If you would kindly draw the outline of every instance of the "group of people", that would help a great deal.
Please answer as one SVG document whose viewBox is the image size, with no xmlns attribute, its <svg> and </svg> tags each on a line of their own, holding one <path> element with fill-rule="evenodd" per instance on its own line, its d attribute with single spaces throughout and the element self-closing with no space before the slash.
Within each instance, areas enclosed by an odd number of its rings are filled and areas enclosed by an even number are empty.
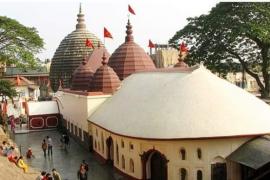
<svg viewBox="0 0 270 180">
<path fill-rule="evenodd" d="M 53 153 L 52 148 L 53 148 L 52 139 L 51 137 L 47 136 L 46 139 L 43 139 L 42 144 L 41 146 L 44 153 L 44 157 L 46 157 L 46 150 L 48 155 L 48 156 L 52 156 Z"/>
<path fill-rule="evenodd" d="M 52 170 L 52 174 L 45 172 L 47 171 L 42 171 L 40 175 L 35 179 L 37 180 L 61 180 L 61 176 L 60 175 L 56 170 L 54 167 Z"/>
<path fill-rule="evenodd" d="M 7 157 L 10 162 L 13 163 L 20 168 L 24 170 L 22 171 L 26 172 L 24 173 L 28 172 L 28 165 L 24 162 L 23 157 L 24 156 L 19 156 L 18 158 L 16 151 L 15 153 L 15 149 L 14 146 L 10 145 L 10 143 L 5 141 L 4 140 L 0 146 L 0 154 Z"/>
<path fill-rule="evenodd" d="M 85 160 L 83 160 L 77 173 L 78 180 L 87 180 L 88 178 L 88 172 L 89 168 L 88 165 Z"/>
</svg>

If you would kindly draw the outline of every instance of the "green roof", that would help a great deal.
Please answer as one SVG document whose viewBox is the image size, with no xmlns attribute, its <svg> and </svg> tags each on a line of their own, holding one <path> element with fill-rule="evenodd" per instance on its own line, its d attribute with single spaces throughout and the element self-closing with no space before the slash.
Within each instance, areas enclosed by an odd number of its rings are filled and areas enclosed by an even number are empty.
<svg viewBox="0 0 270 180">
<path fill-rule="evenodd" d="M 4 76 L 14 76 L 19 75 L 23 76 L 40 75 L 49 75 L 49 73 L 46 67 L 39 67 L 36 69 L 28 69 L 26 70 L 21 68 L 15 67 L 7 67 Z"/>
<path fill-rule="evenodd" d="M 264 135 L 266 136 L 259 137 L 248 142 L 244 144 L 226 158 L 230 160 L 236 162 L 254 169 L 258 169 L 264 165 L 270 162 L 270 136 L 268 135 Z"/>
</svg>

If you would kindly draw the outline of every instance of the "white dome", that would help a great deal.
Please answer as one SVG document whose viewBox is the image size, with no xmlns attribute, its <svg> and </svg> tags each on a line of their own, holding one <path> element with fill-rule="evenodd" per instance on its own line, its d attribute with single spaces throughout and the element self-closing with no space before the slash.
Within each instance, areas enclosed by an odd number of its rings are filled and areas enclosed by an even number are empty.
<svg viewBox="0 0 270 180">
<path fill-rule="evenodd" d="M 207 70 L 203 66 L 189 74 L 173 72 L 168 72 L 136 73 L 125 79 L 120 90 L 102 105 L 96 111 L 89 119 L 91 122 L 112 132 L 122 135 L 141 138 L 168 139 L 202 138 L 221 137 L 248 136 L 258 135 L 270 133 L 270 107 L 265 103 L 254 96 L 232 84 L 218 77 Z"/>
</svg>

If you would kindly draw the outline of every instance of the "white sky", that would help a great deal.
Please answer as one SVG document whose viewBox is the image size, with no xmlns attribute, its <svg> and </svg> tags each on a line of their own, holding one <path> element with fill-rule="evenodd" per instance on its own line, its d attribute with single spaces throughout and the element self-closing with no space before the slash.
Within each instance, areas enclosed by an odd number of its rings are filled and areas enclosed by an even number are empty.
<svg viewBox="0 0 270 180">
<path fill-rule="evenodd" d="M 130 21 L 133 26 L 133 32 L 135 41 L 147 51 L 148 40 L 150 39 L 155 43 L 167 43 L 170 38 L 187 23 L 186 18 L 191 17 L 198 16 L 209 12 L 218 2 L 217 0 L 210 0 L 206 1 L 198 0 L 114 0 L 0 0 L 0 16 L 7 16 L 15 19 L 27 26 L 34 27 L 38 30 L 40 35 L 45 40 L 45 50 L 38 56 L 43 60 L 47 58 L 51 59 L 56 49 L 64 37 L 75 30 L 76 20 L 80 1 L 82 4 L 82 8 L 85 15 L 86 24 L 89 31 L 95 34 L 103 41 L 103 29 L 104 25 L 112 34 L 114 39 L 106 39 L 106 46 L 111 54 L 118 46 L 124 42 L 128 11 L 127 7 L 129 3 L 136 13 L 136 17 L 131 15 Z"/>
</svg>

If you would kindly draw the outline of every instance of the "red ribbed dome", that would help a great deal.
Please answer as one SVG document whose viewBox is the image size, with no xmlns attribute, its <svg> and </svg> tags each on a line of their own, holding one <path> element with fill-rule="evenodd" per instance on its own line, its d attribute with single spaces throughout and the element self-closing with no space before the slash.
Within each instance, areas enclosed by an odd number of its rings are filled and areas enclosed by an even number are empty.
<svg viewBox="0 0 270 180">
<path fill-rule="evenodd" d="M 107 65 L 105 53 L 104 54 L 102 58 L 103 59 L 102 64 L 96 71 L 93 78 L 91 85 L 91 91 L 101 92 L 106 93 L 112 93 L 117 90 L 117 89 L 120 85 L 121 82 L 119 78 L 113 69 Z"/>
<path fill-rule="evenodd" d="M 80 66 L 77 68 L 75 70 L 72 76 L 71 89 L 74 90 L 89 90 L 90 83 L 92 80 L 94 73 L 94 72 L 87 62 L 85 58 Z"/>
<path fill-rule="evenodd" d="M 189 66 L 183 61 L 179 61 L 178 63 L 173 66 L 175 67 L 188 68 Z"/>
<path fill-rule="evenodd" d="M 144 71 L 151 70 L 155 69 L 155 66 L 152 60 L 148 54 L 137 44 L 133 41 L 132 31 L 132 27 L 129 21 L 126 27 L 127 31 L 126 30 L 127 35 L 124 43 L 118 47 L 115 51 L 111 56 L 108 63 L 110 67 L 114 68 L 113 69 L 117 74 L 120 80 L 122 80 L 131 74 L 137 71 Z"/>
</svg>

